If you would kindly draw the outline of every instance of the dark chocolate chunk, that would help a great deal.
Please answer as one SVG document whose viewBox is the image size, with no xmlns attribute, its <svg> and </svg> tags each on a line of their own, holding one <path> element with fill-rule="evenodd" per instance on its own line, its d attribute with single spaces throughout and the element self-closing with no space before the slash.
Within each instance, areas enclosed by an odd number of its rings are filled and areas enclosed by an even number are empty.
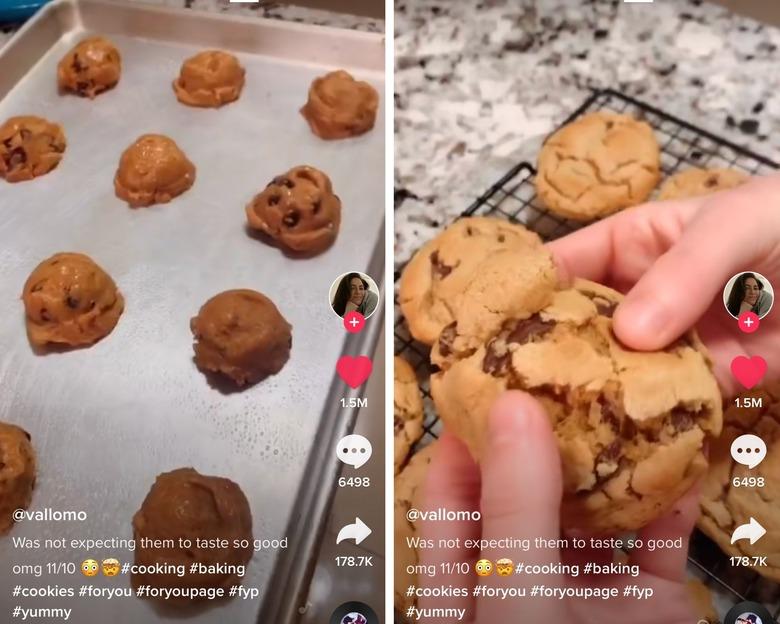
<svg viewBox="0 0 780 624">
<path fill-rule="evenodd" d="M 541 320 L 537 313 L 528 319 L 513 321 L 514 325 L 506 337 L 507 343 L 524 344 L 536 337 L 544 335 L 553 329 L 555 323 Z"/>
<path fill-rule="evenodd" d="M 300 220 L 300 214 L 297 210 L 293 210 L 284 215 L 282 221 L 284 225 L 291 228 L 296 226 Z"/>
<path fill-rule="evenodd" d="M 457 322 L 452 322 L 442 330 L 438 340 L 439 348 L 439 353 L 444 357 L 448 357 L 452 352 L 452 346 L 457 334 Z"/>
<path fill-rule="evenodd" d="M 435 276 L 442 279 L 449 275 L 452 271 L 453 267 L 445 264 L 439 259 L 438 250 L 432 253 L 430 257 L 431 265 Z"/>
</svg>

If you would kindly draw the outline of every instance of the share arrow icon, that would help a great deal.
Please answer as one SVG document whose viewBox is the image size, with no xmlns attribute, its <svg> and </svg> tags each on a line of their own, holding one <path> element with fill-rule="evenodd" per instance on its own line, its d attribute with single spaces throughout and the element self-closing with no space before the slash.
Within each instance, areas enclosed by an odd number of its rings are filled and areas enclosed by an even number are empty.
<svg viewBox="0 0 780 624">
<path fill-rule="evenodd" d="M 733 531 L 731 538 L 731 544 L 734 544 L 736 541 L 744 539 L 749 539 L 751 545 L 752 545 L 766 534 L 766 529 L 751 516 L 749 523 L 740 525 Z"/>
<path fill-rule="evenodd" d="M 359 518 L 357 516 L 354 524 L 346 525 L 339 531 L 336 542 L 338 544 L 342 541 L 352 539 L 354 539 L 356 544 L 360 544 L 365 539 L 372 533 L 371 529 Z"/>
</svg>

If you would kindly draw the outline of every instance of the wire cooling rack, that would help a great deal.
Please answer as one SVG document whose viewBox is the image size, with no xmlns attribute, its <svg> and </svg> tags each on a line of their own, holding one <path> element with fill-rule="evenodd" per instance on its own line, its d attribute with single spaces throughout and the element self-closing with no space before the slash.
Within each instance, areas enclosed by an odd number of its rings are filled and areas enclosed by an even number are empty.
<svg viewBox="0 0 780 624">
<path fill-rule="evenodd" d="M 594 93 L 564 121 L 564 125 L 586 113 L 601 111 L 623 113 L 645 121 L 652 126 L 661 149 L 661 165 L 663 178 L 690 167 L 739 169 L 753 175 L 767 174 L 780 168 L 780 164 L 645 103 L 612 90 L 601 90 Z M 494 216 L 525 225 L 539 234 L 545 242 L 560 237 L 588 224 L 564 219 L 548 211 L 537 197 L 534 184 L 535 168 L 531 163 L 521 162 L 511 169 L 463 212 L 462 216 Z M 768 605 L 776 622 L 780 622 L 780 586 L 751 571 L 732 567 L 726 555 L 706 536 L 696 531 L 692 539 L 689 554 L 689 569 L 718 595 L 728 606 L 746 599 Z M 429 378 L 433 369 L 429 362 L 429 347 L 412 340 L 401 314 L 396 295 L 394 333 L 396 355 L 401 355 L 414 367 L 418 375 L 425 405 L 424 435 L 416 447 L 425 446 L 438 436 L 441 425 L 435 413 L 429 389 Z M 396 271 L 395 282 L 401 275 Z"/>
</svg>

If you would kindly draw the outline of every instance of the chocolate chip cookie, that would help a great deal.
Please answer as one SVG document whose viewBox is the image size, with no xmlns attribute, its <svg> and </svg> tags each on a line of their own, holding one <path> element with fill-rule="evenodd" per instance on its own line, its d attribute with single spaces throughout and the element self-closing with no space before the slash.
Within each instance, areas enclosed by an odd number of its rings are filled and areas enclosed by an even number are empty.
<svg viewBox="0 0 780 624">
<path fill-rule="evenodd" d="M 178 100 L 184 104 L 199 107 L 210 107 L 215 108 L 238 99 L 243 88 L 245 80 L 245 70 L 234 55 L 218 50 L 208 50 L 199 53 L 188 59 L 182 64 L 179 77 L 173 82 L 173 88 Z"/>
<path fill-rule="evenodd" d="M 29 507 L 36 478 L 36 460 L 29 433 L 17 426 L 8 423 L 0 422 L 0 535 L 9 531 L 15 522 L 13 514 L 16 509 L 25 509 Z"/>
<path fill-rule="evenodd" d="M 399 473 L 401 468 L 406 461 L 410 448 L 423 436 L 423 424 L 424 414 L 422 398 L 415 371 L 409 363 L 401 357 L 397 356 L 394 359 L 394 466 L 395 475 Z"/>
<path fill-rule="evenodd" d="M 780 382 L 775 381 L 749 392 L 745 391 L 740 396 L 761 400 L 761 407 L 738 407 L 731 401 L 725 408 L 723 434 L 709 446 L 710 467 L 703 483 L 700 504 L 702 510 L 697 526 L 714 541 L 728 556 L 767 556 L 767 565 L 752 567 L 755 572 L 780 583 L 780 518 L 777 512 L 777 502 L 780 498 L 780 484 L 777 479 L 780 469 Z M 730 452 L 733 441 L 741 435 L 749 433 L 760 437 L 768 447 L 765 459 L 753 469 L 734 461 Z M 768 532 L 754 544 L 744 538 L 731 545 L 731 535 L 738 526 L 749 523 L 753 516 Z M 734 487 L 734 478 L 760 477 L 765 480 L 762 487 Z"/>
<path fill-rule="evenodd" d="M 254 384 L 271 375 L 279 372 L 288 360 L 292 343 L 291 326 L 268 297 L 258 292 L 246 289 L 224 291 L 209 299 L 201 308 L 190 324 L 195 341 L 194 348 L 196 365 L 203 371 L 220 374 L 229 378 L 239 387 Z"/>
<path fill-rule="evenodd" d="M 27 279 L 23 289 L 22 298 L 25 309 L 28 338 L 33 346 L 40 347 L 50 344 L 76 347 L 93 344 L 107 335 L 114 329 L 124 309 L 124 300 L 112 278 L 87 255 L 76 253 L 58 253 L 39 264 Z"/>
<path fill-rule="evenodd" d="M 549 210 L 565 218 L 584 221 L 603 217 L 646 200 L 660 179 L 660 150 L 650 125 L 626 115 L 597 112 L 585 115 L 568 124 L 548 137 L 540 151 L 535 181 L 537 194 Z"/>
<path fill-rule="evenodd" d="M 487 217 L 461 218 L 420 249 L 407 265 L 402 273 L 399 290 L 399 304 L 413 338 L 425 344 L 432 345 L 443 329 L 455 321 L 454 309 L 467 286 L 479 275 L 481 263 L 494 254 L 506 249 L 541 249 L 542 243 L 538 236 L 520 225 L 513 224 L 503 219 Z M 491 297 L 500 296 L 501 282 L 487 295 L 483 303 L 487 306 Z"/>
<path fill-rule="evenodd" d="M 446 368 L 448 361 L 466 356 L 474 352 L 488 337 L 496 334 L 506 318 L 521 320 L 529 317 L 551 303 L 558 280 L 552 256 L 544 246 L 500 250 L 489 256 L 478 266 L 471 281 L 464 288 L 462 294 L 453 300 L 450 307 L 455 320 L 443 329 L 433 346 L 431 361 L 438 366 Z"/>
<path fill-rule="evenodd" d="M 229 479 L 201 474 L 192 468 L 181 468 L 157 476 L 155 482 L 132 520 L 134 538 L 138 546 L 135 552 L 135 565 L 147 568 L 149 572 L 132 574 L 131 581 L 133 586 L 148 585 L 158 588 L 227 588 L 239 581 L 239 575 L 229 570 L 222 572 L 216 570 L 217 566 L 245 566 L 251 559 L 253 552 L 252 517 L 248 501 L 239 486 Z M 156 565 L 185 567 L 184 575 L 154 571 Z M 155 548 L 143 545 L 142 540 L 154 541 L 173 540 L 173 548 Z M 228 545 L 222 549 L 198 545 L 197 540 L 212 543 L 216 540 L 224 540 Z M 193 573 L 190 568 L 195 563 L 214 569 Z M 190 540 L 189 548 L 180 544 L 180 539 Z"/>
<path fill-rule="evenodd" d="M 375 122 L 379 97 L 377 91 L 368 83 L 356 80 L 346 71 L 338 70 L 316 78 L 310 86 L 308 100 L 301 110 L 313 133 L 323 139 L 329 140 L 347 138 L 366 133 L 373 128 Z"/>
<path fill-rule="evenodd" d="M 555 292 L 549 305 L 526 319 L 505 318 L 498 331 L 472 352 L 457 357 L 430 378 L 435 405 L 447 429 L 462 438 L 477 460 L 484 454 L 489 409 L 499 394 L 506 389 L 522 389 L 537 398 L 547 411 L 559 443 L 564 475 L 563 526 L 604 533 L 636 530 L 667 511 L 705 471 L 707 463 L 702 450 L 707 439 L 720 433 L 722 413 L 720 393 L 706 351 L 696 335 L 690 332 L 661 352 L 635 352 L 620 344 L 612 331 L 612 315 L 621 298 L 619 293 L 597 284 L 577 279 L 572 288 Z"/>
<path fill-rule="evenodd" d="M 249 227 L 267 236 L 287 250 L 308 255 L 320 253 L 332 245 L 338 234 L 341 216 L 341 200 L 334 194 L 330 178 L 318 169 L 308 166 L 298 166 L 275 178 L 252 201 L 245 209 Z"/>
<path fill-rule="evenodd" d="M 746 173 L 733 169 L 711 169 L 691 168 L 676 174 L 667 179 L 661 187 L 658 196 L 658 200 L 680 199 L 706 195 L 737 187 L 749 180 L 750 176 Z"/>
<path fill-rule="evenodd" d="M 417 584 L 416 575 L 408 573 L 407 568 L 419 564 L 418 550 L 410 545 L 409 540 L 419 535 L 416 525 L 407 519 L 407 512 L 412 508 L 424 508 L 422 497 L 422 487 L 438 443 L 434 442 L 413 455 L 404 469 L 394 479 L 394 554 L 394 605 L 400 612 L 405 612 L 408 607 L 416 604 L 416 598 L 405 596 L 408 586 Z"/>
<path fill-rule="evenodd" d="M 26 181 L 48 173 L 58 165 L 66 148 L 66 142 L 62 127 L 58 124 L 36 116 L 19 116 L 9 118 L 0 128 L 0 176 L 10 182 Z"/>
<path fill-rule="evenodd" d="M 147 134 L 141 136 L 123 152 L 115 175 L 114 184 L 116 196 L 125 201 L 132 207 L 139 207 L 168 202 L 189 189 L 194 183 L 196 172 L 195 167 L 173 140 L 163 135 Z"/>
<path fill-rule="evenodd" d="M 112 88 L 118 83 L 121 73 L 121 56 L 115 45 L 104 37 L 91 37 L 81 41 L 62 58 L 57 67 L 58 86 L 61 90 L 72 92 L 91 99 Z"/>
</svg>

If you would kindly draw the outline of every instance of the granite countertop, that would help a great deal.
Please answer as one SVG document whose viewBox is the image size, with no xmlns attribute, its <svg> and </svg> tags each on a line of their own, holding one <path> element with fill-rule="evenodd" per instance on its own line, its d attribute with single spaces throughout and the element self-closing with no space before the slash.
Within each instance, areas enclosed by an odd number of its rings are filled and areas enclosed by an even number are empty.
<svg viewBox="0 0 780 624">
<path fill-rule="evenodd" d="M 589 95 L 589 89 L 611 87 L 638 98 L 775 160 L 780 160 L 780 74 L 780 31 L 698 0 L 679 0 L 649 4 L 623 4 L 617 0 L 458 0 L 397 0 L 395 23 L 396 74 L 395 79 L 395 258 L 397 267 L 423 242 L 467 207 L 518 160 L 534 158 L 540 138 L 555 128 Z M 529 142 L 536 146 L 529 155 Z"/>
<path fill-rule="evenodd" d="M 254 15 L 262 17 L 359 30 L 374 32 L 384 32 L 384 21 L 363 17 L 301 7 L 289 6 L 281 3 L 264 1 L 256 4 L 230 4 L 228 0 L 142 0 L 148 4 L 155 4 L 176 7 L 182 7 L 213 12 L 231 13 L 241 15 Z M 19 29 L 20 24 L 0 24 L 0 48 L 9 40 L 15 31 Z"/>
</svg>

